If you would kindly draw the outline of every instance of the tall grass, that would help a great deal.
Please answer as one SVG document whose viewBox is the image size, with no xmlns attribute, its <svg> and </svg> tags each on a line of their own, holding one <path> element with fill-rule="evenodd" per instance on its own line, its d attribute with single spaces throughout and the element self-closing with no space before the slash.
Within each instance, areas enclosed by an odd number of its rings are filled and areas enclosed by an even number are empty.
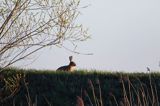
<svg viewBox="0 0 160 106">
<path fill-rule="evenodd" d="M 120 78 L 120 82 L 122 87 L 121 86 L 123 96 L 121 101 L 117 101 L 116 96 L 112 93 L 109 94 L 109 95 L 113 100 L 114 103 L 109 104 L 115 106 L 159 106 L 159 101 L 158 97 L 157 88 L 154 81 L 151 76 L 151 74 L 148 74 L 149 88 L 147 88 L 147 85 L 142 82 L 139 78 L 136 78 L 137 84 L 138 85 L 134 85 L 128 75 L 122 76 L 121 74 Z M 104 106 L 103 104 L 103 100 L 101 88 L 99 80 L 97 80 L 97 83 L 99 87 L 97 91 L 95 89 L 91 80 L 89 80 L 89 83 L 92 93 L 91 95 L 87 95 L 89 94 L 85 91 L 86 94 L 85 95 L 88 99 L 90 104 L 88 105 L 91 106 Z M 85 106 L 85 100 L 84 102 L 83 97 L 78 97 L 77 100 L 77 106 Z M 99 95 L 99 96 L 96 95 L 98 91 Z M 91 99 L 92 98 L 94 99 Z"/>
<path fill-rule="evenodd" d="M 3 86 L 0 91 L 0 103 L 4 105 L 7 103 L 17 106 L 17 101 L 19 105 L 32 106 L 39 106 L 41 102 L 40 100 L 44 100 L 46 106 L 53 106 L 51 105 L 59 106 L 63 106 L 60 102 L 64 102 L 62 98 L 68 98 L 65 100 L 69 100 L 66 105 L 67 106 L 105 106 L 159 106 L 158 90 L 156 79 L 154 75 L 160 76 L 156 73 L 140 74 L 114 73 L 96 72 L 78 72 L 74 73 L 56 72 L 38 72 L 40 71 L 24 72 L 18 71 L 14 72 L 12 69 L 12 72 L 9 72 L 1 76 L 1 82 L 0 82 Z M 112 85 L 117 84 L 115 89 L 110 88 Z M 49 93 L 42 92 L 44 87 Z M 22 95 L 24 96 L 23 101 L 18 101 L 16 100 L 21 100 Z M 51 99 L 54 94 L 56 95 L 54 99 Z M 37 85 L 41 85 L 42 84 L 41 88 L 38 88 Z M 62 105 L 56 105 L 57 102 Z M 26 103 L 21 104 L 19 102 L 24 102 Z M 37 93 L 32 92 L 42 91 Z M 48 87 L 49 89 L 51 91 L 48 91 Z M 3 94 L 1 97 L 1 92 Z M 60 95 L 61 96 L 57 96 L 57 94 Z M 117 94 L 118 91 L 118 96 Z"/>
</svg>

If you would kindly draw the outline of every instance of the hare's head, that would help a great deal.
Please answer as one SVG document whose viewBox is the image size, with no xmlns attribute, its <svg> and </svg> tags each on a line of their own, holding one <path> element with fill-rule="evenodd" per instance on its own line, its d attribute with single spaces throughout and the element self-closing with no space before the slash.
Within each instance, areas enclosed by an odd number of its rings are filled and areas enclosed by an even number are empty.
<svg viewBox="0 0 160 106">
<path fill-rule="evenodd" d="M 73 57 L 74 56 L 69 56 L 70 64 L 69 62 L 70 71 L 74 71 L 76 68 L 76 63 L 72 61 Z"/>
<path fill-rule="evenodd" d="M 74 56 L 69 56 L 70 64 L 68 65 L 72 66 L 76 66 L 75 62 L 72 61 L 73 57 Z"/>
</svg>

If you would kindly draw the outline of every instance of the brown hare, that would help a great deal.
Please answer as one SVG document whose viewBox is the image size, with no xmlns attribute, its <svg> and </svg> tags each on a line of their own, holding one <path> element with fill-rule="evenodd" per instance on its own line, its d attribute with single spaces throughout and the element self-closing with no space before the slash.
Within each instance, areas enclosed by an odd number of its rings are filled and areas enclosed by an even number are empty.
<svg viewBox="0 0 160 106">
<path fill-rule="evenodd" d="M 76 66 L 75 62 L 72 61 L 73 57 L 71 56 L 69 56 L 70 63 L 69 64 L 69 65 L 59 67 L 56 71 L 66 71 L 71 72 L 75 71 Z"/>
</svg>

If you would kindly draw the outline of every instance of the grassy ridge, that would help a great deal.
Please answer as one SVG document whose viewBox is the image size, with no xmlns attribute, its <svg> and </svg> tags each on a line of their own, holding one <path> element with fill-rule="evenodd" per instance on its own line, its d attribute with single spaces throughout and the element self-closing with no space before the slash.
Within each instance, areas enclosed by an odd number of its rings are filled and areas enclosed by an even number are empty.
<svg viewBox="0 0 160 106">
<path fill-rule="evenodd" d="M 98 99 L 99 97 L 99 86 L 98 82 L 100 82 L 100 84 L 102 95 L 102 99 L 104 106 L 116 105 L 113 96 L 115 97 L 118 104 L 123 101 L 124 97 L 122 79 L 127 91 L 129 92 L 127 79 L 128 77 L 130 81 L 134 85 L 134 89 L 138 90 L 141 86 L 145 86 L 149 92 L 150 93 L 151 92 L 150 81 L 151 79 L 152 84 L 157 87 L 156 88 L 156 93 L 158 97 L 156 98 L 160 98 L 160 74 L 158 73 L 149 73 L 151 74 L 143 73 L 113 73 L 109 72 L 91 71 L 87 71 L 83 70 L 72 73 L 62 72 L 49 71 L 29 70 L 30 71 L 19 69 L 6 69 L 6 71 L 4 71 L 3 75 L 7 78 L 14 76 L 19 73 L 23 73 L 27 76 L 25 76 L 25 81 L 26 81 L 29 94 L 28 93 L 26 88 L 22 82 L 19 92 L 10 99 L 5 102 L 2 103 L 5 105 L 12 105 L 14 100 L 14 102 L 15 106 L 23 105 L 23 106 L 27 105 L 28 101 L 27 102 L 26 96 L 29 95 L 31 100 L 33 104 L 35 103 L 39 106 L 45 106 L 49 105 L 58 106 L 75 106 L 76 102 L 77 96 L 81 96 L 85 102 L 85 106 L 90 106 L 90 104 L 89 97 L 90 97 L 91 101 L 94 101 L 92 89 L 90 82 L 91 80 L 94 87 L 94 92 Z M 152 102 L 152 97 L 148 97 Z M 85 95 L 89 95 L 90 96 L 88 97 Z M 147 104 L 151 104 L 150 102 Z"/>
</svg>

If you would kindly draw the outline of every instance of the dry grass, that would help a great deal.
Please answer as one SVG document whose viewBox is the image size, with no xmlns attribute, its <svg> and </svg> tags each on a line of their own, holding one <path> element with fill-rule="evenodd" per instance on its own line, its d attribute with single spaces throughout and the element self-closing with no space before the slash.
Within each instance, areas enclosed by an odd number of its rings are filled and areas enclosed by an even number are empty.
<svg viewBox="0 0 160 106">
<path fill-rule="evenodd" d="M 117 101 L 116 97 L 113 93 L 109 93 L 109 96 L 114 100 L 114 104 L 117 106 L 159 106 L 159 102 L 157 90 L 156 86 L 153 79 L 152 80 L 151 75 L 150 73 L 148 77 L 149 79 L 149 88 L 147 88 L 147 85 L 142 82 L 138 77 L 137 80 L 139 86 L 136 86 L 136 85 L 132 83 L 131 78 L 130 80 L 129 76 L 122 76 L 121 74 L 120 82 L 122 86 L 122 90 L 123 98 L 122 97 L 121 101 Z M 104 106 L 103 104 L 103 100 L 101 88 L 99 80 L 97 80 L 97 81 L 99 88 L 97 92 L 96 90 L 95 92 L 95 87 L 94 87 L 92 82 L 90 79 L 88 82 L 91 88 L 92 94 L 93 95 L 89 95 L 85 90 L 85 95 L 88 99 L 90 104 L 89 106 Z M 84 97 L 78 97 L 77 100 L 77 106 L 83 106 L 85 104 L 83 98 Z M 96 95 L 98 91 L 99 94 L 99 96 Z M 83 103 L 83 105 L 80 104 Z M 111 105 L 113 105 L 112 102 Z M 94 99 L 91 99 L 92 98 Z"/>
</svg>

